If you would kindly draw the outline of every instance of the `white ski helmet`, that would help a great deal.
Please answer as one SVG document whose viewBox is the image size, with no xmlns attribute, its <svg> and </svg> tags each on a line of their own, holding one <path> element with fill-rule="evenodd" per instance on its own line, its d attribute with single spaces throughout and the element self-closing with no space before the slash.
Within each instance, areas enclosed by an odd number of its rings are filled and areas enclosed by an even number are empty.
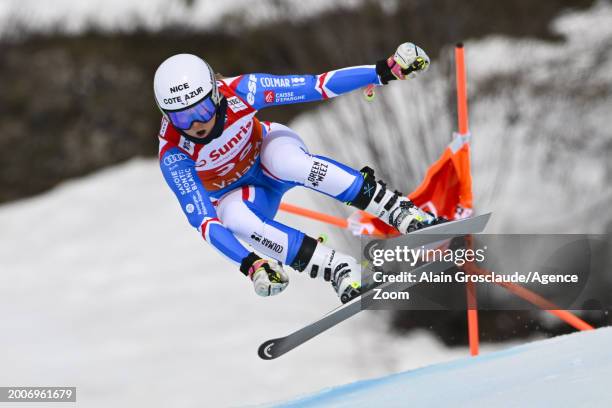
<svg viewBox="0 0 612 408">
<path fill-rule="evenodd" d="M 182 130 L 190 129 L 194 121 L 207 122 L 214 117 L 220 102 L 220 97 L 217 87 L 214 73 L 210 66 L 202 59 L 192 54 L 177 54 L 166 59 L 158 68 L 154 77 L 154 91 L 157 105 L 163 113 L 174 126 Z"/>
</svg>

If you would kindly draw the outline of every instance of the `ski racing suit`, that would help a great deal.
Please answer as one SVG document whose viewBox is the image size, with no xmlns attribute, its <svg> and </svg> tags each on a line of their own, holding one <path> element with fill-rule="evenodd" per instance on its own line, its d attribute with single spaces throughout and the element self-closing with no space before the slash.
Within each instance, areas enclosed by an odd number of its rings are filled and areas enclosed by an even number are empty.
<svg viewBox="0 0 612 408">
<path fill-rule="evenodd" d="M 258 110 L 271 106 L 325 100 L 370 85 L 378 86 L 387 83 L 377 72 L 377 65 L 351 67 L 325 72 L 319 75 L 292 75 L 280 76 L 262 73 L 253 73 L 216 81 L 219 91 L 224 97 L 227 105 L 222 135 L 206 144 L 194 143 L 163 117 L 159 134 L 159 162 L 164 178 L 175 194 L 191 225 L 199 231 L 203 238 L 228 258 L 244 267 L 244 262 L 251 253 L 237 238 L 248 244 L 260 253 L 303 272 L 317 241 L 296 229 L 274 220 L 284 193 L 296 186 L 304 186 L 366 211 L 376 187 L 372 176 L 365 182 L 366 174 L 323 156 L 311 154 L 305 144 L 295 132 L 282 124 L 259 121 L 256 116 Z"/>
</svg>

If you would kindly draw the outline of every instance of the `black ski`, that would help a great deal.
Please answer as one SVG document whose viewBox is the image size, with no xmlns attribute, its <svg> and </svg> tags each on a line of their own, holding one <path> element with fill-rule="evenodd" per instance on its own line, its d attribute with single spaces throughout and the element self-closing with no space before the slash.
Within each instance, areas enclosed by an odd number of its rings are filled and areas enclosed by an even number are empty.
<svg viewBox="0 0 612 408">
<path fill-rule="evenodd" d="M 332 310 L 321 318 L 286 336 L 268 340 L 261 344 L 258 350 L 259 357 L 266 360 L 274 359 L 288 352 L 316 336 L 344 321 L 363 310 L 362 303 L 370 300 L 374 295 L 374 291 L 368 291 L 360 296 Z M 414 232 L 401 238 L 405 239 L 410 237 L 410 243 L 416 247 L 427 243 L 432 240 L 426 236 L 433 234 L 447 236 L 455 236 L 482 232 L 490 218 L 491 212 L 479 216 L 440 224 Z M 433 262 L 422 265 L 413 271 L 417 274 L 426 270 L 436 273 L 450 268 L 453 264 L 446 262 Z M 396 283 L 387 283 L 379 288 L 391 291 L 402 291 L 414 284 L 398 282 Z"/>
</svg>

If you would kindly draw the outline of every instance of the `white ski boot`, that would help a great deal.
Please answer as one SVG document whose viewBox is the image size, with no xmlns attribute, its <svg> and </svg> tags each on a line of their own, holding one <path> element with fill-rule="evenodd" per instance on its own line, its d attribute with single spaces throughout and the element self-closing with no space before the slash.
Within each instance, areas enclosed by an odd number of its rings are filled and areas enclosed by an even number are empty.
<svg viewBox="0 0 612 408">
<path fill-rule="evenodd" d="M 308 264 L 304 270 L 313 278 L 321 276 L 327 281 L 331 281 L 332 286 L 343 304 L 358 296 L 361 292 L 361 265 L 352 257 L 334 250 L 326 246 L 321 243 L 317 243 L 316 247 Z"/>
<path fill-rule="evenodd" d="M 394 227 L 402 234 L 407 234 L 416 230 L 445 221 L 435 217 L 421 209 L 400 192 L 388 190 L 384 182 L 375 179 L 373 170 L 368 167 L 364 167 L 361 171 L 364 177 L 363 186 L 358 196 L 353 202 L 348 204 L 353 205 L 362 210 L 377 217 L 386 223 Z"/>
</svg>

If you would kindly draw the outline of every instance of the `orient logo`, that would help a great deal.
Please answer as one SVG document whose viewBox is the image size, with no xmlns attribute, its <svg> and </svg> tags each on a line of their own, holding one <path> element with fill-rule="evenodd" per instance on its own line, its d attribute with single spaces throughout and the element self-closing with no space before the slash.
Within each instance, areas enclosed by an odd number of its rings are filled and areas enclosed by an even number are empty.
<svg viewBox="0 0 612 408">
<path fill-rule="evenodd" d="M 264 92 L 264 97 L 265 103 L 269 104 L 274 102 L 275 98 L 275 92 L 272 90 L 267 90 L 265 91 Z"/>
</svg>

